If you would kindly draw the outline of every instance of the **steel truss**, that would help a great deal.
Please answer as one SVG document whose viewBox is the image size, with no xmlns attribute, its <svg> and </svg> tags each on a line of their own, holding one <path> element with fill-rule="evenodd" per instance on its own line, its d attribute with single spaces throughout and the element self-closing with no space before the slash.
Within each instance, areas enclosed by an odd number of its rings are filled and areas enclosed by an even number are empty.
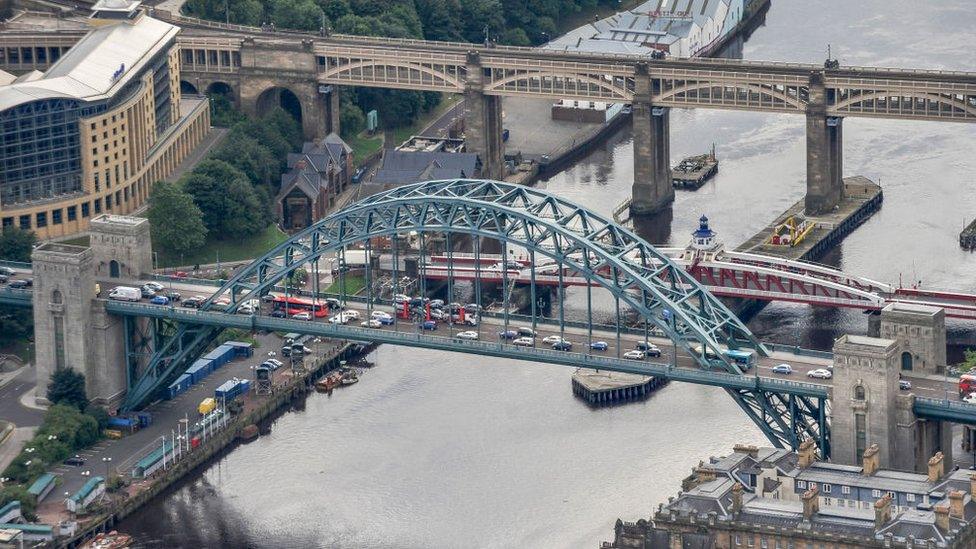
<svg viewBox="0 0 976 549">
<path fill-rule="evenodd" d="M 408 233 L 457 233 L 494 239 L 520 246 L 564 265 L 593 281 L 658 328 L 695 360 L 703 370 L 743 374 L 739 367 L 724 358 L 723 347 L 753 349 L 763 357 L 769 353 L 736 316 L 683 269 L 632 232 L 587 209 L 543 191 L 495 181 L 462 179 L 421 183 L 397 188 L 368 198 L 327 217 L 268 252 L 230 279 L 200 307 L 209 312 L 218 296 L 231 299 L 223 311 L 232 316 L 244 300 L 267 294 L 274 286 L 298 268 L 375 237 Z M 803 437 L 811 437 L 822 442 L 828 435 L 824 405 L 798 401 L 791 397 L 728 389 L 729 393 L 759 426 L 774 445 L 795 447 Z M 158 350 L 127 396 L 125 410 L 140 406 L 169 379 L 188 365 L 218 334 L 221 327 L 184 326 Z"/>
</svg>

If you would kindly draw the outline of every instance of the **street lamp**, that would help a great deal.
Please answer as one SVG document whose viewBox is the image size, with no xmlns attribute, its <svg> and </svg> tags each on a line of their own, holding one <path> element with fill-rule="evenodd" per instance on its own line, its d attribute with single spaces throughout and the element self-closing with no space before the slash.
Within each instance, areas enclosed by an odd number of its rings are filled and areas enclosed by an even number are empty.
<svg viewBox="0 0 976 549">
<path fill-rule="evenodd" d="M 105 465 L 105 475 L 106 481 L 109 477 L 109 469 L 110 465 L 109 465 L 112 461 L 112 457 L 104 457 L 103 456 L 102 461 Z"/>
</svg>

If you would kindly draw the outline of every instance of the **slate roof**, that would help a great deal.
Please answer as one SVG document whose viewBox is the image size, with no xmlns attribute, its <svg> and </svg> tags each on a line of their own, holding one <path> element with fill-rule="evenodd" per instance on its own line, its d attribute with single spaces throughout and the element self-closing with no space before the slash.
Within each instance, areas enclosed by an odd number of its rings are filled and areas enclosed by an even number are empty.
<svg viewBox="0 0 976 549">
<path fill-rule="evenodd" d="M 373 179 L 373 184 L 390 185 L 402 185 L 431 180 L 452 179 L 476 176 L 478 161 L 476 153 L 423 152 L 417 151 L 413 152 L 392 150 L 386 150 L 382 162 Z"/>
</svg>

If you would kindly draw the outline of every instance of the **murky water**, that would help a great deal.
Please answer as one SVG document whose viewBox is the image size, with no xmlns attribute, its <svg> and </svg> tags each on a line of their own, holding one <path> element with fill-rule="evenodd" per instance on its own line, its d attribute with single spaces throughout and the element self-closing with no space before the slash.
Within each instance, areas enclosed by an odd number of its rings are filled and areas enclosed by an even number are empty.
<svg viewBox="0 0 976 549">
<path fill-rule="evenodd" d="M 377 351 L 362 383 L 329 396 L 311 396 L 304 411 L 286 414 L 274 424 L 271 434 L 236 450 L 120 525 L 150 547 L 594 547 L 611 536 L 614 520 L 644 517 L 679 488 L 681 478 L 701 459 L 729 451 L 735 442 L 763 444 L 763 437 L 721 390 L 673 383 L 644 403 L 592 411 L 572 397 L 566 368 L 386 346 Z M 823 260 L 855 273 L 889 282 L 922 281 L 923 286 L 976 291 L 976 256 L 958 250 L 957 233 L 975 215 L 976 127 L 968 125 L 850 119 L 845 121 L 844 172 L 880 180 L 886 194 L 883 209 Z M 719 176 L 697 192 L 679 192 L 672 214 L 640 229 L 657 241 L 682 245 L 703 212 L 729 245 L 735 246 L 804 194 L 804 137 L 802 117 L 700 110 L 672 112 L 672 153 L 675 158 L 704 151 L 715 143 L 722 162 Z M 829 42 L 840 63 L 973 70 L 972 41 L 976 15 L 967 1 L 927 2 L 864 0 L 858 2 L 774 0 L 765 23 L 744 46 L 745 58 L 822 62 Z M 549 189 L 606 213 L 629 194 L 633 171 L 630 132 L 624 131 L 583 161 L 545 184 Z M 837 334 L 867 330 L 862 313 L 773 304 L 749 324 L 754 331 L 772 340 L 826 349 Z M 953 325 L 952 341 L 973 340 L 973 331 Z"/>
</svg>

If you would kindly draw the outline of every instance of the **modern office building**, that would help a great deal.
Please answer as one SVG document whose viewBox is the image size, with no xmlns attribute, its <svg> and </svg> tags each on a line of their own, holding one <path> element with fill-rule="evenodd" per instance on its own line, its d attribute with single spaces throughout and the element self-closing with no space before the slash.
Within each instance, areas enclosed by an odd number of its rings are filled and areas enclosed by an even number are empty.
<svg viewBox="0 0 976 549">
<path fill-rule="evenodd" d="M 63 55 L 45 72 L 34 71 L 16 76 L 0 72 L 0 228 L 14 226 L 35 231 L 40 240 L 68 236 L 87 230 L 89 220 L 102 213 L 128 214 L 144 206 L 153 182 L 166 178 L 210 131 L 209 107 L 205 98 L 181 98 L 179 82 L 179 49 L 175 41 L 180 28 L 147 16 L 135 0 L 102 0 L 93 7 L 90 32 Z"/>
<path fill-rule="evenodd" d="M 660 506 L 651 518 L 629 523 L 617 520 L 614 541 L 602 544 L 606 548 L 824 549 L 883 548 L 976 548 L 976 473 L 966 470 L 947 471 L 941 452 L 930 458 L 926 474 L 881 469 L 878 448 L 875 444 L 865 450 L 861 466 L 849 466 L 817 461 L 813 441 L 805 441 L 797 451 L 737 445 L 731 455 L 702 461 L 682 483 L 682 491 Z"/>
</svg>

